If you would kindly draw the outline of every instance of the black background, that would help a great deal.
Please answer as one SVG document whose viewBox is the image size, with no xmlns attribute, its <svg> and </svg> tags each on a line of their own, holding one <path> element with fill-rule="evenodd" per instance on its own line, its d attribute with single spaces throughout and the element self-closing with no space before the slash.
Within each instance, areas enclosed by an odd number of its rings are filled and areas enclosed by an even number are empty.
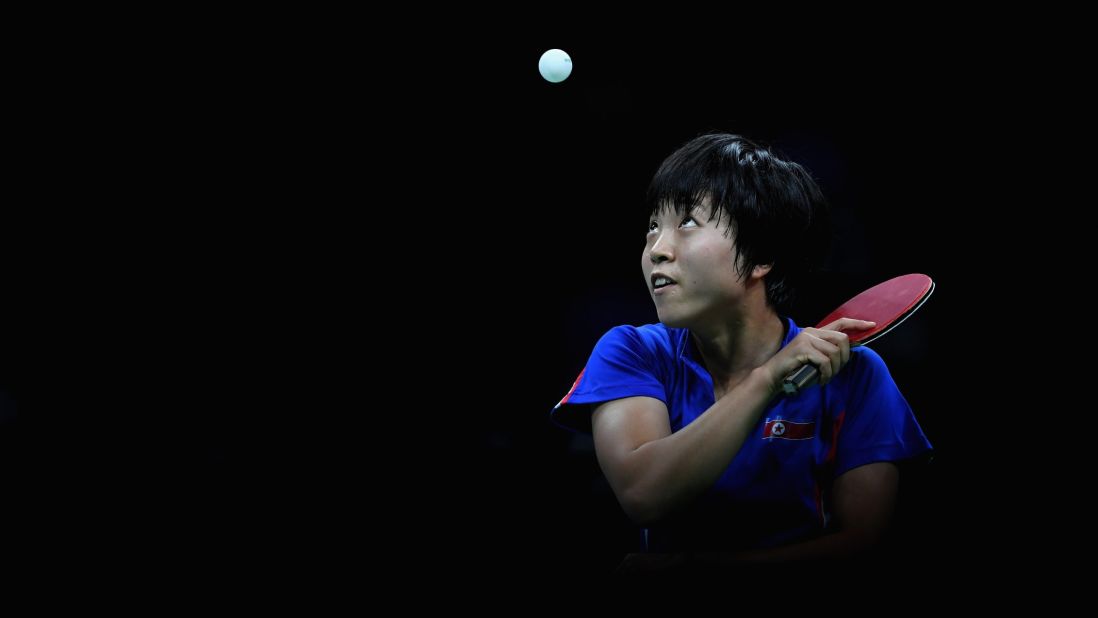
<svg viewBox="0 0 1098 618">
<path fill-rule="evenodd" d="M 768 144 L 812 171 L 835 210 L 835 246 L 827 266 L 793 314 L 808 325 L 863 288 L 901 273 L 927 272 L 939 286 L 925 308 L 877 345 L 937 452 L 933 465 L 906 475 L 892 557 L 941 565 L 993 564 L 1027 549 L 1049 491 L 1014 445 L 1030 430 L 1013 422 L 1034 413 L 1024 392 L 995 385 L 1023 382 L 1013 319 L 994 307 L 1007 279 L 1030 281 L 1025 252 L 1054 242 L 1007 211 L 1021 205 L 1035 211 L 1027 183 L 1034 141 L 1052 133 L 1050 110 L 1018 104 L 1018 77 L 1054 98 L 1056 89 L 1035 76 L 1025 53 L 996 41 L 974 47 L 960 31 L 938 31 L 932 51 L 886 29 L 856 39 L 836 34 L 710 37 L 506 32 L 409 33 L 395 46 L 337 28 L 264 29 L 239 23 L 197 34 L 151 30 L 133 39 L 92 41 L 81 55 L 38 50 L 50 71 L 26 70 L 27 139 L 17 169 L 26 185 L 4 215 L 4 337 L 0 352 L 0 419 L 7 487 L 20 505 L 6 525 L 29 546 L 94 547 L 79 554 L 92 561 L 112 552 L 228 573 L 240 565 L 290 573 L 343 573 L 341 561 L 363 555 L 416 572 L 474 575 L 604 575 L 638 540 L 599 472 L 589 438 L 553 426 L 547 413 L 569 388 L 599 336 L 613 325 L 656 320 L 639 268 L 645 220 L 643 193 L 659 162 L 685 141 L 707 130 L 731 131 Z M 569 52 L 575 71 L 564 83 L 549 84 L 537 73 L 537 59 L 549 47 Z M 1011 303 L 1027 320 L 1048 308 L 1027 291 Z"/>
<path fill-rule="evenodd" d="M 950 64 L 909 64 L 897 57 L 883 70 L 866 58 L 826 54 L 761 57 L 745 49 L 667 44 L 596 46 L 546 39 L 496 50 L 459 93 L 477 163 L 459 167 L 475 186 L 443 258 L 469 285 L 454 285 L 455 299 L 466 310 L 456 327 L 468 331 L 460 343 L 470 362 L 486 348 L 497 361 L 478 360 L 459 397 L 473 407 L 462 415 L 472 429 L 473 443 L 457 456 L 473 460 L 465 523 L 473 547 L 497 559 L 500 570 L 535 567 L 596 575 L 612 567 L 639 541 L 599 473 L 589 437 L 572 434 L 549 423 L 547 411 L 566 393 L 600 335 L 615 324 L 657 321 L 640 272 L 645 186 L 661 160 L 689 138 L 709 130 L 735 132 L 769 144 L 812 171 L 836 210 L 835 246 L 827 268 L 793 313 L 801 325 L 812 323 L 859 290 L 899 274 L 924 271 L 937 281 L 937 291 L 922 311 L 874 347 L 884 357 L 938 453 L 931 467 L 908 472 L 892 556 L 904 561 L 935 560 L 951 552 L 980 558 L 986 550 L 970 530 L 989 483 L 976 480 L 984 463 L 968 429 L 957 431 L 958 417 L 972 405 L 968 359 L 959 349 L 957 316 L 979 312 L 981 291 L 971 284 L 993 268 L 971 243 L 971 235 L 991 213 L 997 173 L 979 155 L 994 129 L 984 121 L 994 94 L 973 88 Z M 549 84 L 536 73 L 537 58 L 549 47 L 563 47 L 573 58 L 575 72 L 563 83 Z"/>
<path fill-rule="evenodd" d="M 678 40 L 544 36 L 474 45 L 476 62 L 443 86 L 424 88 L 425 101 L 447 101 L 430 112 L 417 107 L 454 171 L 446 186 L 462 209 L 441 232 L 446 314 L 444 346 L 453 361 L 443 410 L 460 410 L 461 438 L 447 457 L 462 473 L 441 472 L 451 492 L 430 513 L 459 521 L 462 531 L 439 545 L 489 557 L 492 573 L 606 573 L 638 540 L 599 473 L 589 439 L 552 426 L 547 411 L 566 393 L 600 335 L 613 325 L 656 320 L 640 274 L 644 191 L 659 162 L 682 143 L 707 130 L 733 131 L 767 143 L 812 171 L 835 210 L 835 243 L 826 269 L 793 312 L 800 324 L 811 324 L 854 293 L 892 276 L 917 271 L 932 275 L 938 288 L 922 311 L 873 347 L 884 357 L 937 453 L 930 467 L 905 471 L 898 522 L 881 563 L 900 566 L 925 565 L 930 578 L 957 583 L 973 568 L 1008 572 L 1034 565 L 1033 552 L 1050 549 L 1048 531 L 1067 514 L 1078 450 L 1042 436 L 1066 394 L 1051 376 L 1064 369 L 1056 342 L 1040 339 L 1046 325 L 1067 318 L 1074 284 L 1044 261 L 1075 242 L 1064 227 L 1071 164 L 1059 141 L 1072 122 L 1064 101 L 1073 84 L 1037 70 L 1044 65 L 1023 47 L 940 31 L 929 49 L 922 38 L 878 31 L 863 37 L 809 36 L 795 42 L 728 38 Z M 548 48 L 564 48 L 574 60 L 574 73 L 562 84 L 547 83 L 536 72 L 537 57 Z"/>
</svg>

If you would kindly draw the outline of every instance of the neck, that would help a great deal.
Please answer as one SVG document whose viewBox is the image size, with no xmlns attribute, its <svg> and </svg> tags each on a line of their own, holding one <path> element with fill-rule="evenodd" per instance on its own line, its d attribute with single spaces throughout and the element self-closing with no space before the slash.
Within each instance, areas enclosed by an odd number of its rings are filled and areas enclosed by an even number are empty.
<svg viewBox="0 0 1098 618">
<path fill-rule="evenodd" d="M 707 329 L 690 329 L 693 341 L 714 381 L 722 383 L 736 381 L 764 363 L 780 350 L 785 333 L 785 321 L 772 310 L 767 308 L 758 312 L 735 316 L 726 322 Z"/>
</svg>

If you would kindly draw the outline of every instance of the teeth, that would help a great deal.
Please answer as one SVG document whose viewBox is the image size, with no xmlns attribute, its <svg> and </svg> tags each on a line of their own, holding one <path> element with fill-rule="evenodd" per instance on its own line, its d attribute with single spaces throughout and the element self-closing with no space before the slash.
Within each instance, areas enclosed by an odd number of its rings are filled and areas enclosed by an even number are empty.
<svg viewBox="0 0 1098 618">
<path fill-rule="evenodd" d="M 670 279 L 663 277 L 658 277 L 654 282 L 654 287 L 660 287 L 664 285 L 668 285 L 672 283 Z"/>
</svg>

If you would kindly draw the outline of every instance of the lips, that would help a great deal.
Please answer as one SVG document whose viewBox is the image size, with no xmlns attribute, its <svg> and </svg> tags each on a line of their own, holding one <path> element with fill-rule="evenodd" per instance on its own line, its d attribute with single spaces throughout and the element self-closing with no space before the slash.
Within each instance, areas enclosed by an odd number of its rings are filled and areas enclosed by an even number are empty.
<svg viewBox="0 0 1098 618">
<path fill-rule="evenodd" d="M 653 291 L 676 285 L 678 282 L 671 277 L 663 273 L 653 273 L 650 279 Z"/>
<path fill-rule="evenodd" d="M 652 292 L 655 297 L 663 294 L 674 288 L 679 284 L 671 277 L 662 273 L 653 273 L 650 279 L 652 286 Z"/>
</svg>

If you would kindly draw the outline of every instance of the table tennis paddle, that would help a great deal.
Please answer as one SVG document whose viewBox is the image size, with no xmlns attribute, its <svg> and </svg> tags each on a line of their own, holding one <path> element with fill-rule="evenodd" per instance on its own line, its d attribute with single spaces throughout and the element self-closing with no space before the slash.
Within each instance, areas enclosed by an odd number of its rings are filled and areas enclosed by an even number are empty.
<svg viewBox="0 0 1098 618">
<path fill-rule="evenodd" d="M 935 285 L 931 278 L 924 274 L 909 274 L 899 276 L 869 288 L 843 303 L 820 322 L 815 328 L 821 328 L 843 317 L 853 318 L 875 322 L 872 328 L 848 333 L 848 338 L 851 346 L 867 344 L 893 329 L 923 305 L 934 289 Z M 806 364 L 783 379 L 783 390 L 788 395 L 793 395 L 816 380 L 820 374 L 815 364 Z"/>
</svg>

